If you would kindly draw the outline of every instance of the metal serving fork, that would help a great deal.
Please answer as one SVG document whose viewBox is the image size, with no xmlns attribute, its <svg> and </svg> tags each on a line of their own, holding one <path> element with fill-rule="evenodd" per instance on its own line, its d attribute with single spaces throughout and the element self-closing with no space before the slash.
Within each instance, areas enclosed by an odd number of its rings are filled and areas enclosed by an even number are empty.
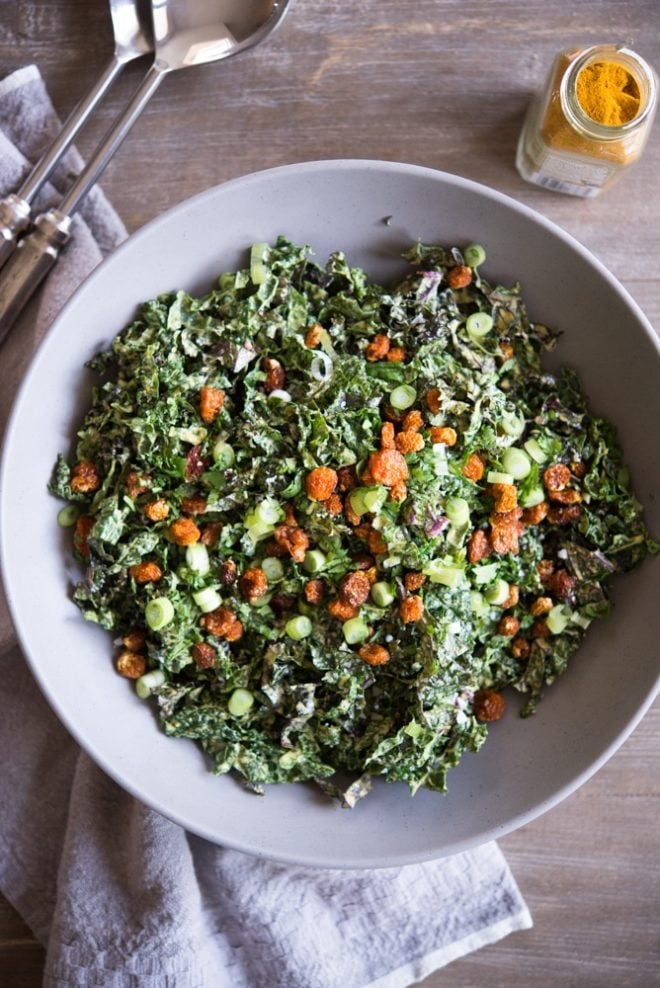
<svg viewBox="0 0 660 988">
<path fill-rule="evenodd" d="M 153 33 L 150 0 L 108 0 L 114 37 L 114 52 L 94 85 L 72 112 L 55 139 L 17 192 L 0 201 L 0 268 L 14 251 L 18 237 L 29 225 L 31 204 L 40 189 L 51 174 L 105 94 L 127 63 L 153 50 Z"/>
</svg>

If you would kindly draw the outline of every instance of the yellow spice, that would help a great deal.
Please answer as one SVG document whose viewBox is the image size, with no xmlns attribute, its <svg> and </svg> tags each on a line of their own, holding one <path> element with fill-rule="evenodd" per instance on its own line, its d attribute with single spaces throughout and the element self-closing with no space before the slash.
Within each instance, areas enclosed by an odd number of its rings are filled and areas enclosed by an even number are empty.
<svg viewBox="0 0 660 988">
<path fill-rule="evenodd" d="M 632 76 L 624 67 L 617 63 L 605 61 L 594 63 L 585 67 L 579 74 L 576 87 L 577 99 L 584 113 L 597 123 L 608 126 L 619 126 L 629 122 L 638 114 L 640 107 L 640 93 L 636 82 Z"/>
</svg>

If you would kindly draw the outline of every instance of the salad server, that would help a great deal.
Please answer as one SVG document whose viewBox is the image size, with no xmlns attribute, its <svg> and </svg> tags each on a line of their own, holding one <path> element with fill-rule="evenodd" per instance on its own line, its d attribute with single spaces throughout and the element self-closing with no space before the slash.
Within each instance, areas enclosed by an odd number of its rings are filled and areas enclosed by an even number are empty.
<svg viewBox="0 0 660 988">
<path fill-rule="evenodd" d="M 71 237 L 72 216 L 103 171 L 166 75 L 177 70 L 226 59 L 261 42 L 279 25 L 292 0 L 160 0 L 152 0 L 155 59 L 122 115 L 108 132 L 58 207 L 36 217 L 34 231 L 20 241 L 11 259 L 0 274 L 0 344 L 27 302 L 56 261 L 62 247 Z"/>
<path fill-rule="evenodd" d="M 15 249 L 18 237 L 29 225 L 31 204 L 101 100 L 127 63 L 148 53 L 153 50 L 153 35 L 149 0 L 108 0 L 114 38 L 114 51 L 109 61 L 90 90 L 74 109 L 58 134 L 18 191 L 0 201 L 0 268 L 4 265 Z"/>
</svg>

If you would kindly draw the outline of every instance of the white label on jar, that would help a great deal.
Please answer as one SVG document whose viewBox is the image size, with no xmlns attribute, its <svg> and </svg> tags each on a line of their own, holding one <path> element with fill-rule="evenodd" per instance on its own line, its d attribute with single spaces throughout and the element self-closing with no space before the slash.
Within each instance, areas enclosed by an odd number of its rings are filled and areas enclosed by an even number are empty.
<svg viewBox="0 0 660 988">
<path fill-rule="evenodd" d="M 551 150 L 539 137 L 531 143 L 530 149 L 534 160 L 535 169 L 529 177 L 531 181 L 549 189 L 585 197 L 595 196 L 617 172 L 618 168 L 593 159 L 587 159 L 571 153 Z"/>
</svg>

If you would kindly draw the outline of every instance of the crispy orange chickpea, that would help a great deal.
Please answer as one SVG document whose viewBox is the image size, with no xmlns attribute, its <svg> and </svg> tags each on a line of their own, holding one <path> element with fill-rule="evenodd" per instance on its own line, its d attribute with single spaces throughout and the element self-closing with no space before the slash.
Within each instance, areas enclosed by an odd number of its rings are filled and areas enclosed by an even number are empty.
<svg viewBox="0 0 660 988">
<path fill-rule="evenodd" d="M 322 336 L 322 330 L 323 328 L 320 323 L 315 323 L 307 329 L 305 336 L 305 345 L 311 349 L 318 347 L 321 342 Z"/>
<path fill-rule="evenodd" d="M 511 644 L 511 650 L 513 657 L 523 662 L 529 658 L 530 650 L 530 643 L 525 639 L 521 637 L 515 637 Z"/>
<path fill-rule="evenodd" d="M 307 495 L 310 500 L 321 501 L 327 500 L 334 492 L 337 486 L 338 480 L 337 472 L 331 468 L 323 466 L 313 469 L 307 476 L 305 482 Z"/>
<path fill-rule="evenodd" d="M 446 278 L 449 287 L 455 290 L 461 289 L 467 287 L 472 282 L 472 269 L 465 265 L 457 265 L 447 271 Z"/>
<path fill-rule="evenodd" d="M 432 414 L 436 414 L 441 410 L 442 404 L 442 398 L 440 390 L 436 387 L 429 390 L 426 395 L 425 400 L 428 409 Z"/>
<path fill-rule="evenodd" d="M 520 623 L 519 619 L 512 615 L 508 615 L 501 618 L 498 624 L 497 629 L 499 634 L 508 637 L 515 637 L 520 629 Z"/>
<path fill-rule="evenodd" d="M 343 503 L 339 494 L 333 493 L 329 498 L 321 502 L 326 511 L 333 517 L 337 516 L 343 512 Z"/>
<path fill-rule="evenodd" d="M 401 347 L 391 347 L 387 355 L 387 360 L 390 362 L 404 362 L 406 358 L 406 351 Z"/>
<path fill-rule="evenodd" d="M 494 510 L 499 513 L 509 512 L 515 509 L 517 505 L 517 491 L 515 485 L 503 483 L 490 484 L 489 492 L 494 500 Z"/>
<path fill-rule="evenodd" d="M 497 721 L 503 716 L 505 708 L 505 701 L 501 694 L 493 690 L 485 689 L 480 689 L 475 694 L 473 702 L 473 711 L 475 716 L 478 721 L 484 723 Z"/>
<path fill-rule="evenodd" d="M 367 361 L 372 362 L 380 361 L 386 357 L 390 349 L 391 343 L 389 337 L 385 334 L 376 334 L 371 342 L 366 346 L 365 354 Z"/>
<path fill-rule="evenodd" d="M 547 596 L 541 596 L 534 600 L 530 607 L 530 613 L 535 617 L 540 617 L 550 612 L 554 606 L 552 598 Z"/>
<path fill-rule="evenodd" d="M 543 501 L 538 504 L 523 510 L 522 520 L 527 525 L 539 525 L 547 516 L 549 507 L 547 501 Z"/>
<path fill-rule="evenodd" d="M 491 534 L 490 538 L 493 550 L 497 555 L 503 555 L 508 553 L 517 554 L 519 551 L 519 540 L 517 527 L 514 523 L 507 525 L 493 525 L 491 529 Z"/>
<path fill-rule="evenodd" d="M 501 356 L 502 363 L 510 359 L 514 356 L 514 347 L 510 342 L 506 341 L 501 341 L 499 345 Z"/>
<path fill-rule="evenodd" d="M 393 484 L 390 490 L 390 499 L 398 503 L 402 503 L 407 497 L 407 486 L 403 481 L 399 481 Z"/>
<path fill-rule="evenodd" d="M 396 448 L 395 439 L 395 431 L 393 423 L 389 422 L 385 422 L 381 427 L 380 448 L 383 449 L 392 449 Z"/>
<path fill-rule="evenodd" d="M 233 560 L 230 559 L 223 562 L 218 569 L 218 578 L 221 584 L 225 586 L 231 586 L 236 582 L 238 574 L 237 565 Z"/>
<path fill-rule="evenodd" d="M 557 464 L 547 468 L 543 474 L 543 481 L 546 488 L 550 491 L 558 491 L 567 486 L 570 481 L 571 477 L 570 469 L 564 464 Z"/>
<path fill-rule="evenodd" d="M 412 571 L 405 574 L 404 579 L 404 586 L 407 592 L 413 592 L 417 590 L 425 583 L 427 578 L 422 572 Z"/>
<path fill-rule="evenodd" d="M 582 479 L 586 475 L 587 469 L 586 465 L 583 461 L 575 460 L 570 463 L 570 469 L 573 475 L 579 479 Z"/>
<path fill-rule="evenodd" d="M 549 497 L 552 502 L 564 505 L 573 505 L 581 503 L 582 499 L 582 495 L 578 490 L 570 488 L 560 490 L 549 489 L 548 492 Z"/>
<path fill-rule="evenodd" d="M 407 480 L 409 475 L 408 467 L 402 454 L 398 450 L 384 449 L 371 454 L 369 460 L 368 467 L 370 474 L 375 482 L 390 487 L 399 482 Z"/>
<path fill-rule="evenodd" d="M 457 433 L 452 427 L 444 426 L 433 426 L 430 430 L 432 444 L 443 444 L 450 447 L 454 446 L 457 441 Z"/>
<path fill-rule="evenodd" d="M 580 517 L 581 511 L 579 505 L 569 505 L 571 506 L 553 507 L 549 507 L 547 518 L 550 524 L 561 525 L 567 525 L 576 520 Z"/>
<path fill-rule="evenodd" d="M 73 537 L 73 545 L 76 552 L 83 557 L 88 557 L 90 552 L 88 542 L 89 536 L 94 525 L 94 519 L 89 516 L 81 515 L 77 520 L 74 528 Z"/>
<path fill-rule="evenodd" d="M 313 605 L 318 605 L 323 600 L 324 594 L 324 586 L 322 580 L 318 579 L 311 579 L 304 585 L 304 595 L 307 602 Z"/>
<path fill-rule="evenodd" d="M 485 468 L 484 460 L 476 453 L 471 453 L 468 457 L 462 469 L 463 475 L 468 479 L 477 482 L 482 479 Z"/>
<path fill-rule="evenodd" d="M 344 576 L 340 582 L 338 590 L 339 599 L 343 602 L 353 607 L 360 607 L 369 597 L 371 584 L 365 572 L 357 570 L 349 573 Z"/>
<path fill-rule="evenodd" d="M 555 570 L 554 563 L 548 559 L 542 559 L 537 565 L 536 567 L 540 582 L 545 586 L 554 572 Z"/>
<path fill-rule="evenodd" d="M 207 386 L 200 389 L 200 415 L 203 421 L 208 424 L 213 423 L 224 405 L 225 395 L 223 391 L 217 388 Z"/>
<path fill-rule="evenodd" d="M 568 600 L 574 593 L 576 586 L 576 579 L 563 569 L 560 569 L 551 574 L 545 584 L 546 587 L 553 596 L 559 600 Z"/>
<path fill-rule="evenodd" d="M 472 533 L 469 539 L 467 553 L 469 563 L 477 563 L 491 555 L 492 549 L 488 533 L 482 529 L 475 529 Z"/>
<path fill-rule="evenodd" d="M 535 638 L 549 638 L 551 633 L 546 621 L 544 618 L 538 618 L 533 624 L 531 628 L 531 635 Z"/>
<path fill-rule="evenodd" d="M 189 546 L 199 541 L 201 533 L 196 524 L 190 518 L 179 518 L 169 526 L 169 534 L 173 542 L 181 546 Z"/>
<path fill-rule="evenodd" d="M 261 362 L 261 369 L 266 372 L 265 388 L 267 392 L 282 389 L 286 381 L 286 374 L 283 366 L 280 361 L 273 358 L 263 358 Z"/>
<path fill-rule="evenodd" d="M 133 629 L 125 634 L 122 639 L 122 642 L 126 649 L 130 651 L 138 652 L 145 646 L 146 635 L 143 629 Z"/>
<path fill-rule="evenodd" d="M 286 550 L 295 562 L 302 562 L 309 547 L 309 538 L 302 528 L 298 526 L 284 525 L 280 525 L 275 529 L 274 536 L 275 542 Z"/>
<path fill-rule="evenodd" d="M 335 598 L 328 603 L 328 611 L 332 617 L 342 621 L 348 620 L 357 616 L 359 612 L 359 608 L 351 605 L 337 598 Z"/>
<path fill-rule="evenodd" d="M 402 429 L 405 431 L 418 431 L 424 427 L 424 420 L 421 412 L 415 408 L 405 413 L 402 424 Z"/>
<path fill-rule="evenodd" d="M 128 495 L 132 500 L 149 490 L 149 478 L 142 474 L 136 470 L 131 470 L 126 476 L 125 482 Z"/>
<path fill-rule="evenodd" d="M 165 499 L 160 498 L 149 502 L 143 508 L 144 513 L 149 520 L 155 522 L 161 521 L 168 517 L 170 509 L 168 504 Z"/>
<path fill-rule="evenodd" d="M 89 493 L 95 491 L 99 488 L 101 483 L 99 474 L 93 462 L 88 459 L 83 459 L 75 465 L 72 471 L 70 483 L 71 490 L 77 493 Z"/>
<path fill-rule="evenodd" d="M 119 674 L 126 678 L 135 680 L 140 678 L 146 672 L 147 664 L 145 656 L 134 651 L 127 650 L 121 652 L 116 661 L 116 669 Z"/>
<path fill-rule="evenodd" d="M 218 543 L 223 526 L 221 522 L 213 522 L 206 525 L 201 529 L 200 540 L 203 544 L 212 549 Z"/>
<path fill-rule="evenodd" d="M 404 455 L 417 452 L 423 448 L 425 444 L 423 438 L 419 432 L 411 430 L 405 430 L 398 433 L 395 437 L 395 441 L 396 449 Z"/>
<path fill-rule="evenodd" d="M 421 597 L 417 596 L 411 596 L 404 599 L 401 603 L 399 611 L 401 619 L 404 624 L 412 623 L 420 621 L 423 617 L 424 613 L 424 605 Z"/>
<path fill-rule="evenodd" d="M 194 515 L 204 513 L 207 509 L 207 502 L 205 498 L 199 495 L 192 495 L 194 496 L 183 497 L 181 504 L 181 509 L 184 513 Z"/>
<path fill-rule="evenodd" d="M 210 668 L 215 665 L 217 657 L 217 652 L 210 644 L 203 642 L 198 642 L 193 645 L 191 652 L 192 658 L 197 668 L 201 670 Z"/>
<path fill-rule="evenodd" d="M 252 567 L 245 570 L 240 578 L 239 583 L 240 589 L 243 595 L 249 600 L 255 600 L 261 597 L 267 592 L 268 586 L 268 580 L 265 571 L 258 567 Z"/>
<path fill-rule="evenodd" d="M 362 645 L 358 651 L 359 656 L 367 663 L 374 666 L 387 664 L 390 660 L 390 653 L 385 647 L 374 643 Z"/>
<path fill-rule="evenodd" d="M 337 472 L 338 482 L 338 489 L 341 493 L 345 493 L 354 489 L 358 484 L 356 469 L 354 465 L 340 467 Z"/>
<path fill-rule="evenodd" d="M 159 565 L 154 562 L 147 561 L 134 565 L 129 568 L 129 574 L 134 581 L 139 584 L 144 584 L 150 582 L 157 582 L 161 579 L 163 574 Z"/>
<path fill-rule="evenodd" d="M 236 623 L 240 624 L 235 613 L 225 606 L 221 606 L 204 615 L 201 620 L 202 627 L 210 634 L 216 637 L 227 638 L 227 633 Z"/>
<path fill-rule="evenodd" d="M 241 621 L 237 619 L 230 626 L 227 630 L 224 636 L 225 640 L 229 642 L 239 641 L 242 638 L 244 631 Z"/>
</svg>

